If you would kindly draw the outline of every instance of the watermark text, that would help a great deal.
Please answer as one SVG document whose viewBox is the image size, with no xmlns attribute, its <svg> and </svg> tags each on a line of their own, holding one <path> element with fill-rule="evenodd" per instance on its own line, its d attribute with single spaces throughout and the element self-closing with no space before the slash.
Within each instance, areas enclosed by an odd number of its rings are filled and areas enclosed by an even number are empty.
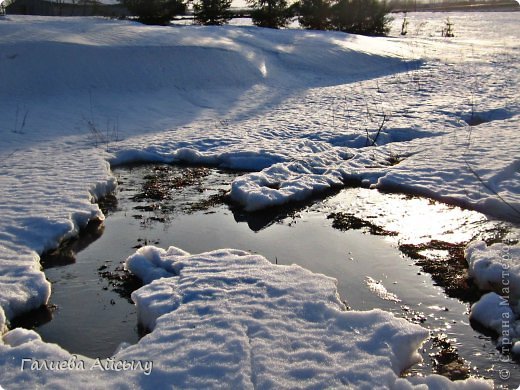
<svg viewBox="0 0 520 390">
<path fill-rule="evenodd" d="M 21 371 L 29 370 L 32 371 L 113 371 L 117 372 L 124 371 L 139 371 L 146 375 L 150 375 L 153 369 L 153 362 L 141 360 L 120 360 L 113 358 L 107 358 L 105 359 L 97 358 L 93 360 L 84 360 L 73 354 L 68 360 L 53 360 L 29 358 L 21 358 Z"/>
</svg>

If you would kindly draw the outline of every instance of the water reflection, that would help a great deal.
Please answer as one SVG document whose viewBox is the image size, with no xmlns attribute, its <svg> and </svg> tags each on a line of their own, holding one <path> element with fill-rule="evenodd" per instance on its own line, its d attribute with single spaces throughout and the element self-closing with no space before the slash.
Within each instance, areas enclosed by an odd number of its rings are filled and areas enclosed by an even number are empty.
<svg viewBox="0 0 520 390">
<path fill-rule="evenodd" d="M 325 208 L 331 209 L 338 213 L 343 212 L 348 213 L 354 210 L 357 217 L 366 220 L 377 221 L 377 225 L 385 230 L 399 232 L 399 242 L 403 244 L 418 244 L 430 241 L 442 241 L 452 243 L 465 243 L 477 237 L 481 237 L 487 240 L 504 238 L 508 231 L 508 224 L 491 218 L 475 211 L 464 209 L 429 199 L 394 193 L 385 193 L 364 188 L 353 188 L 327 200 L 324 204 Z"/>
<path fill-rule="evenodd" d="M 81 230 L 78 236 L 64 242 L 56 249 L 45 253 L 41 256 L 40 263 L 44 269 L 64 266 L 75 262 L 77 253 L 82 251 L 99 238 L 100 238 L 103 233 L 104 229 L 103 221 L 99 220 L 93 220 L 89 222 L 85 228 Z"/>
<path fill-rule="evenodd" d="M 49 305 L 43 305 L 38 308 L 33 310 L 32 310 L 17 317 L 11 321 L 11 327 L 13 328 L 22 327 L 28 329 L 34 329 L 39 327 L 49 322 L 53 319 L 53 314 L 56 308 L 55 306 Z"/>
</svg>

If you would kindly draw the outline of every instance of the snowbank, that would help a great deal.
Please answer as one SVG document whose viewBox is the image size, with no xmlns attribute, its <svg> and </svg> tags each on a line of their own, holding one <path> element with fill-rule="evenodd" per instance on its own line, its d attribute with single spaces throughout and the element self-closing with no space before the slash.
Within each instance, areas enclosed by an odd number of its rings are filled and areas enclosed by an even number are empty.
<svg viewBox="0 0 520 390">
<path fill-rule="evenodd" d="M 472 242 L 466 249 L 465 254 L 469 268 L 469 274 L 477 285 L 483 290 L 489 290 L 498 292 L 502 295 L 507 296 L 513 306 L 520 302 L 520 247 L 518 244 L 514 245 L 508 245 L 503 243 L 495 244 L 488 246 L 482 241 Z"/>
<path fill-rule="evenodd" d="M 481 241 L 470 244 L 466 249 L 465 255 L 469 266 L 469 274 L 480 289 L 495 291 L 486 294 L 471 307 L 470 318 L 487 328 L 496 332 L 498 336 L 498 345 L 518 355 L 520 344 L 520 245 L 511 246 L 504 244 L 494 244 L 488 247 Z"/>
<path fill-rule="evenodd" d="M 144 247 L 126 261 L 129 269 L 147 280 L 157 279 L 133 293 L 141 323 L 154 331 L 142 345 L 153 343 L 164 334 L 181 336 L 191 329 L 191 340 L 179 340 L 183 347 L 167 346 L 177 351 L 179 378 L 172 382 L 182 387 L 197 386 L 209 386 L 220 378 L 234 387 L 280 387 L 284 388 L 350 385 L 355 387 L 372 386 L 390 387 L 403 369 L 419 360 L 416 350 L 428 332 L 403 320 L 398 320 L 385 312 L 347 313 L 337 294 L 335 281 L 325 276 L 312 274 L 298 266 L 273 266 L 266 258 L 235 250 L 221 250 L 192 256 L 172 247 L 166 251 L 152 247 Z M 209 374 L 203 378 L 189 371 L 203 369 Z M 179 363 L 191 359 L 191 368 Z M 164 279 L 165 274 L 177 275 Z"/>
<path fill-rule="evenodd" d="M 178 355 L 177 372 L 174 382 L 183 387 L 210 386 L 221 377 L 223 383 L 239 387 L 286 388 L 351 386 L 355 388 L 385 388 L 393 386 L 400 372 L 420 359 L 415 350 L 428 333 L 422 328 L 378 310 L 366 312 L 346 312 L 337 294 L 335 280 L 321 275 L 313 274 L 298 266 L 275 266 L 261 256 L 228 249 L 193 255 L 171 246 L 167 251 L 153 247 L 142 247 L 126 261 L 127 267 L 145 280 L 155 280 L 133 293 L 132 299 L 137 303 L 140 323 L 155 331 L 139 344 L 149 345 L 166 334 L 180 346 L 171 348 Z M 203 368 L 206 373 L 203 378 L 191 372 Z M 188 332 L 192 337 L 188 340 L 183 339 Z M 191 367 L 186 367 L 185 361 L 191 361 Z"/>
<path fill-rule="evenodd" d="M 73 160 L 63 149 L 65 145 L 48 142 L 36 148 L 17 150 L 4 161 L 1 167 L 2 174 L 0 190 L 5 201 L 0 204 L 1 219 L 0 224 L 0 305 L 8 320 L 16 315 L 38 307 L 47 302 L 50 294 L 50 284 L 40 270 L 39 255 L 47 250 L 57 247 L 61 240 L 76 236 L 81 228 L 85 227 L 90 220 L 105 218 L 94 201 L 115 188 L 115 179 L 109 176 L 108 165 L 101 156 L 92 156 L 84 141 L 78 140 L 77 148 L 85 147 L 85 150 L 77 150 Z"/>
<path fill-rule="evenodd" d="M 2 45 L 8 60 L 1 63 L 2 72 L 11 76 L 2 81 L 4 93 L 19 99 L 33 100 L 35 96 L 79 95 L 91 92 L 97 95 L 104 93 L 115 95 L 123 93 L 143 94 L 176 88 L 188 100 L 193 90 L 224 88 L 246 89 L 265 80 L 286 85 L 303 85 L 306 89 L 310 84 L 323 85 L 336 84 L 338 79 L 349 81 L 369 78 L 402 70 L 404 61 L 398 57 L 400 47 L 389 40 L 384 44 L 365 38 L 336 33 L 291 31 L 278 31 L 248 27 L 182 27 L 170 28 L 146 26 L 137 23 L 96 18 L 53 18 L 9 16 L 0 26 Z M 31 72 L 26 72 L 29 63 Z"/>
</svg>

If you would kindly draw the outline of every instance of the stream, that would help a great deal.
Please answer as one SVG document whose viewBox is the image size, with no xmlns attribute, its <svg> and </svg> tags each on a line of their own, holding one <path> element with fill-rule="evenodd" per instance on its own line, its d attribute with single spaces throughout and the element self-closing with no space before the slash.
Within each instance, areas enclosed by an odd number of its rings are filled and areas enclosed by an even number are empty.
<svg viewBox="0 0 520 390">
<path fill-rule="evenodd" d="M 423 375 L 436 372 L 454 379 L 464 378 L 471 374 L 494 379 L 497 387 L 508 385 L 499 379 L 498 370 L 507 369 L 512 374 L 508 383 L 520 383 L 520 364 L 503 361 L 492 337 L 473 329 L 468 320 L 469 306 L 481 293 L 464 278 L 465 267 L 462 252 L 464 243 L 477 236 L 490 242 L 502 240 L 507 234 L 508 224 L 491 220 L 485 215 L 425 199 L 399 194 L 387 194 L 359 187 L 343 189 L 306 203 L 250 214 L 228 204 L 226 194 L 232 181 L 239 173 L 206 168 L 148 164 L 113 168 L 113 173 L 118 179 L 118 193 L 99 203 L 107 217 L 103 224 L 91 223 L 79 239 L 64 244 L 57 250 L 42 257 L 46 275 L 52 284 L 52 296 L 48 306 L 13 320 L 13 325 L 34 328 L 44 341 L 56 343 L 71 352 L 91 357 L 110 357 L 122 342 L 136 343 L 143 334 L 137 324 L 136 311 L 129 294 L 140 286 L 140 282 L 122 268 L 122 262 L 140 246 L 153 245 L 165 248 L 171 245 L 196 253 L 222 248 L 235 248 L 261 254 L 275 264 L 296 264 L 337 279 L 339 295 L 352 310 L 384 309 L 428 328 L 433 333 L 421 351 L 425 362 L 412 368 L 406 375 Z"/>
</svg>

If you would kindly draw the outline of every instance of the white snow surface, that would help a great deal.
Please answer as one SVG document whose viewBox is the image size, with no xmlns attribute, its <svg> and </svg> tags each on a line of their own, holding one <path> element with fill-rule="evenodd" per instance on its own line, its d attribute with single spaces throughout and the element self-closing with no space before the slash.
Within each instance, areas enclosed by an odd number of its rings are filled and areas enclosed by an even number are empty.
<svg viewBox="0 0 520 390">
<path fill-rule="evenodd" d="M 506 299 L 494 292 L 491 292 L 486 294 L 477 302 L 472 305 L 470 315 L 470 319 L 476 321 L 487 328 L 496 332 L 498 336 L 498 343 L 499 345 L 516 343 L 520 338 L 520 321 L 516 320 L 513 312 Z"/>
<path fill-rule="evenodd" d="M 155 330 L 150 338 L 136 347 L 144 351 L 165 333 L 173 340 L 179 340 L 166 347 L 177 357 L 174 366 L 184 367 L 183 361 L 192 361 L 190 370 L 181 369 L 171 382 L 183 387 L 204 387 L 220 381 L 234 388 L 267 388 L 334 387 L 344 385 L 360 388 L 374 386 L 391 387 L 403 369 L 420 360 L 416 350 L 429 332 L 423 329 L 379 310 L 362 313 L 344 311 L 344 306 L 337 295 L 334 279 L 314 274 L 296 265 L 275 267 L 265 258 L 235 250 L 219 250 L 198 255 L 190 255 L 172 247 L 166 251 L 153 247 L 142 247 L 126 262 L 131 271 L 148 281 L 155 280 L 133 293 L 141 323 Z M 213 366 L 222 366 L 229 370 L 221 375 L 193 375 L 193 370 L 207 371 Z M 158 276 L 157 269 L 165 270 L 165 274 Z M 191 337 L 183 340 L 188 329 Z M 179 276 L 163 277 L 167 274 Z"/>
<path fill-rule="evenodd" d="M 519 343 L 512 351 L 517 355 L 520 344 L 520 245 L 513 246 L 502 243 L 487 246 L 483 241 L 477 241 L 470 244 L 466 249 L 465 253 L 469 268 L 469 274 L 481 290 L 494 291 L 484 295 L 479 301 L 472 305 L 470 315 L 471 319 L 496 332 L 498 336 L 499 345 Z"/>
<path fill-rule="evenodd" d="M 371 187 L 421 194 L 475 209 L 509 221 L 517 221 L 520 207 L 518 67 L 519 13 L 450 14 L 457 36 L 450 41 L 439 37 L 446 15 L 421 13 L 410 16 L 409 36 L 402 38 L 369 38 L 339 33 L 290 30 L 275 31 L 250 27 L 154 27 L 97 18 L 59 18 L 8 16 L 0 19 L 0 199 L 0 329 L 16 315 L 47 302 L 51 288 L 39 266 L 39 255 L 75 234 L 91 219 L 104 218 L 94 201 L 116 187 L 107 162 L 114 164 L 139 161 L 192 162 L 253 171 L 236 179 L 232 187 L 231 198 L 252 210 L 307 198 L 313 194 L 353 179 Z M 41 342 L 33 332 L 18 330 L 5 334 L 0 361 L 1 378 L 8 384 L 26 380 L 28 384 L 58 383 L 68 376 L 11 371 L 23 353 L 47 358 L 71 356 L 58 348 Z M 165 338 L 154 331 L 138 345 L 120 351 L 136 357 L 146 349 L 144 340 L 157 340 L 147 353 L 156 354 Z M 395 380 L 397 360 L 387 356 L 387 384 Z M 153 323 L 162 309 L 151 306 L 143 317 Z M 165 283 L 178 283 L 178 276 L 153 281 L 149 286 Z M 381 312 L 366 315 L 379 321 L 394 321 Z M 87 373 L 77 373 L 78 383 L 86 385 L 90 380 Z M 170 270 L 157 264 L 156 275 L 169 276 Z M 401 357 L 403 366 L 413 361 L 411 355 Z M 170 366 L 159 372 L 169 376 L 174 370 Z M 144 279 L 157 277 L 147 271 Z M 145 314 L 147 303 L 139 305 Z M 307 302 L 316 302 L 312 293 Z"/>
<path fill-rule="evenodd" d="M 502 243 L 495 244 L 488 246 L 482 241 L 477 241 L 470 244 L 466 249 L 465 254 L 469 267 L 469 274 L 480 288 L 484 290 L 496 291 L 505 296 L 507 296 L 513 306 L 520 302 L 520 246 L 516 245 L 515 246 Z"/>
</svg>

